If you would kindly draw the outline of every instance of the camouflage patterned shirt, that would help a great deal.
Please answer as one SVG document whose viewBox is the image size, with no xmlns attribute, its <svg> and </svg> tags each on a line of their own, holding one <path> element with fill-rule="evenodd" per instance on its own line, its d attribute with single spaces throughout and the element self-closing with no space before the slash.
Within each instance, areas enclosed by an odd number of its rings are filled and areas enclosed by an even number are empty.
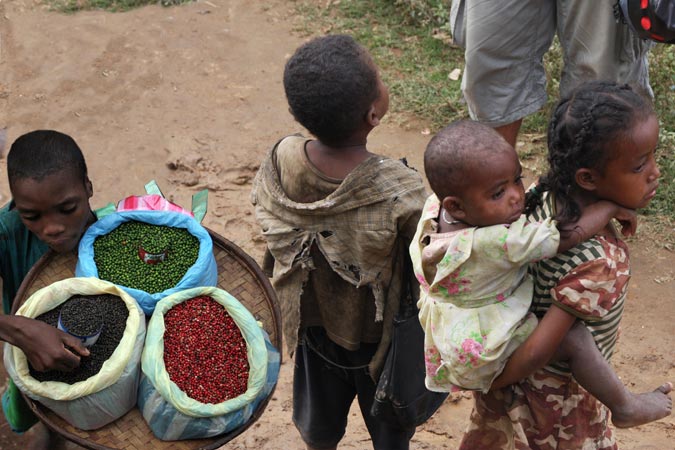
<svg viewBox="0 0 675 450">
<path fill-rule="evenodd" d="M 610 415 L 608 409 L 580 386 L 574 379 L 565 365 L 555 364 L 541 369 L 517 384 L 485 394 L 475 393 L 475 402 L 468 429 L 459 450 L 616 450 L 617 446 L 608 422 Z M 603 356 L 609 360 L 614 349 L 630 273 L 627 246 L 619 238 L 598 235 L 566 252 L 539 262 L 531 268 L 535 279 L 535 291 L 532 310 L 542 317 L 553 303 L 582 320 L 591 332 Z M 543 206 L 533 215 L 537 221 L 555 215 L 553 198 L 545 196 Z"/>
</svg>

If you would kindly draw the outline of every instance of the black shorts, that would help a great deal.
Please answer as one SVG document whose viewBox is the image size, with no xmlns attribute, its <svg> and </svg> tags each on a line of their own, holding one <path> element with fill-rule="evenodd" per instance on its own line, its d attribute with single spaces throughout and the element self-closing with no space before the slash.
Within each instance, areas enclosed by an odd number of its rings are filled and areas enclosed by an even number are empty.
<svg viewBox="0 0 675 450">
<path fill-rule="evenodd" d="M 306 444 L 318 449 L 335 447 L 345 434 L 349 410 L 356 396 L 375 450 L 408 450 L 410 441 L 416 429 L 401 429 L 385 423 L 370 415 L 370 410 L 374 397 L 376 385 L 369 375 L 366 367 L 376 350 L 378 344 L 362 344 L 358 351 L 349 351 L 332 342 L 326 335 L 322 328 L 310 328 L 298 345 L 296 351 L 293 384 L 293 421 Z"/>
</svg>

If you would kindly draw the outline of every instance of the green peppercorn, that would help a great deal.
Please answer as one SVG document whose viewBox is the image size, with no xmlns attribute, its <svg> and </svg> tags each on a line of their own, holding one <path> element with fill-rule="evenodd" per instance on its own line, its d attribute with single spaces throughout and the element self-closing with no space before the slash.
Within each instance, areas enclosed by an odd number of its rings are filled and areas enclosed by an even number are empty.
<svg viewBox="0 0 675 450">
<path fill-rule="evenodd" d="M 134 221 L 123 223 L 106 235 L 100 236 L 94 241 L 94 258 L 99 274 L 99 278 L 124 286 L 142 290 L 152 294 L 174 287 L 183 277 L 189 268 L 196 262 L 199 252 L 199 240 L 185 229 L 173 227 L 155 225 Z M 140 259 L 138 250 L 141 243 L 145 246 L 152 246 L 169 250 L 165 259 L 157 264 L 147 264 Z"/>
</svg>

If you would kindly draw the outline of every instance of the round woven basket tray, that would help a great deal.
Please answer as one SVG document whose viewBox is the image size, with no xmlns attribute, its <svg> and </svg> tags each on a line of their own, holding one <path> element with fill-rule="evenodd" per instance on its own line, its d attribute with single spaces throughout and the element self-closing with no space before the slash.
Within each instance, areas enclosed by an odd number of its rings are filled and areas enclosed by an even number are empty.
<svg viewBox="0 0 675 450">
<path fill-rule="evenodd" d="M 182 450 L 193 449 L 215 449 L 223 445 L 242 433 L 261 416 L 274 392 L 273 390 L 266 400 L 262 402 L 245 425 L 225 434 L 211 438 L 196 440 L 170 441 L 161 441 L 155 437 L 143 418 L 139 410 L 135 408 L 119 419 L 97 430 L 85 431 L 74 427 L 38 402 L 24 396 L 33 411 L 45 425 L 65 438 L 83 447 L 96 450 L 113 449 L 145 450 L 160 449 Z M 240 301 L 263 325 L 273 345 L 281 351 L 281 318 L 277 300 L 269 281 L 255 261 L 235 244 L 209 230 L 214 246 L 214 253 L 218 268 L 218 287 L 227 291 Z M 42 257 L 25 278 L 17 294 L 12 313 L 16 312 L 20 305 L 36 291 L 56 281 L 74 276 L 77 259 L 75 253 L 59 254 L 50 251 Z"/>
</svg>

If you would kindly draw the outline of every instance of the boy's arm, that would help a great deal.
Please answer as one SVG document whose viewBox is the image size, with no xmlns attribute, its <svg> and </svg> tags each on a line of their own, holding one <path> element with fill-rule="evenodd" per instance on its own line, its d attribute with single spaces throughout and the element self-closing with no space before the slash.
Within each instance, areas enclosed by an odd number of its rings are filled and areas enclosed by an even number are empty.
<svg viewBox="0 0 675 450">
<path fill-rule="evenodd" d="M 39 371 L 51 370 L 70 371 L 79 366 L 80 362 L 80 356 L 89 356 L 89 351 L 82 344 L 80 340 L 44 322 L 38 320 L 16 315 L 0 315 L 0 339 L 9 343 L 23 350 L 32 367 Z"/>
<path fill-rule="evenodd" d="M 635 233 L 637 226 L 637 216 L 635 211 L 620 206 L 610 201 L 602 200 L 594 203 L 583 208 L 581 216 L 577 221 L 560 228 L 560 241 L 558 252 L 562 253 L 589 239 L 603 230 L 612 218 L 616 218 L 622 226 L 622 234 L 629 237 Z"/>
<path fill-rule="evenodd" d="M 546 365 L 552 358 L 567 333 L 577 318 L 553 304 L 549 309 L 529 337 L 516 350 L 509 359 L 503 371 L 494 381 L 491 386 L 491 390 L 498 389 L 517 382 L 530 375 Z"/>
</svg>

